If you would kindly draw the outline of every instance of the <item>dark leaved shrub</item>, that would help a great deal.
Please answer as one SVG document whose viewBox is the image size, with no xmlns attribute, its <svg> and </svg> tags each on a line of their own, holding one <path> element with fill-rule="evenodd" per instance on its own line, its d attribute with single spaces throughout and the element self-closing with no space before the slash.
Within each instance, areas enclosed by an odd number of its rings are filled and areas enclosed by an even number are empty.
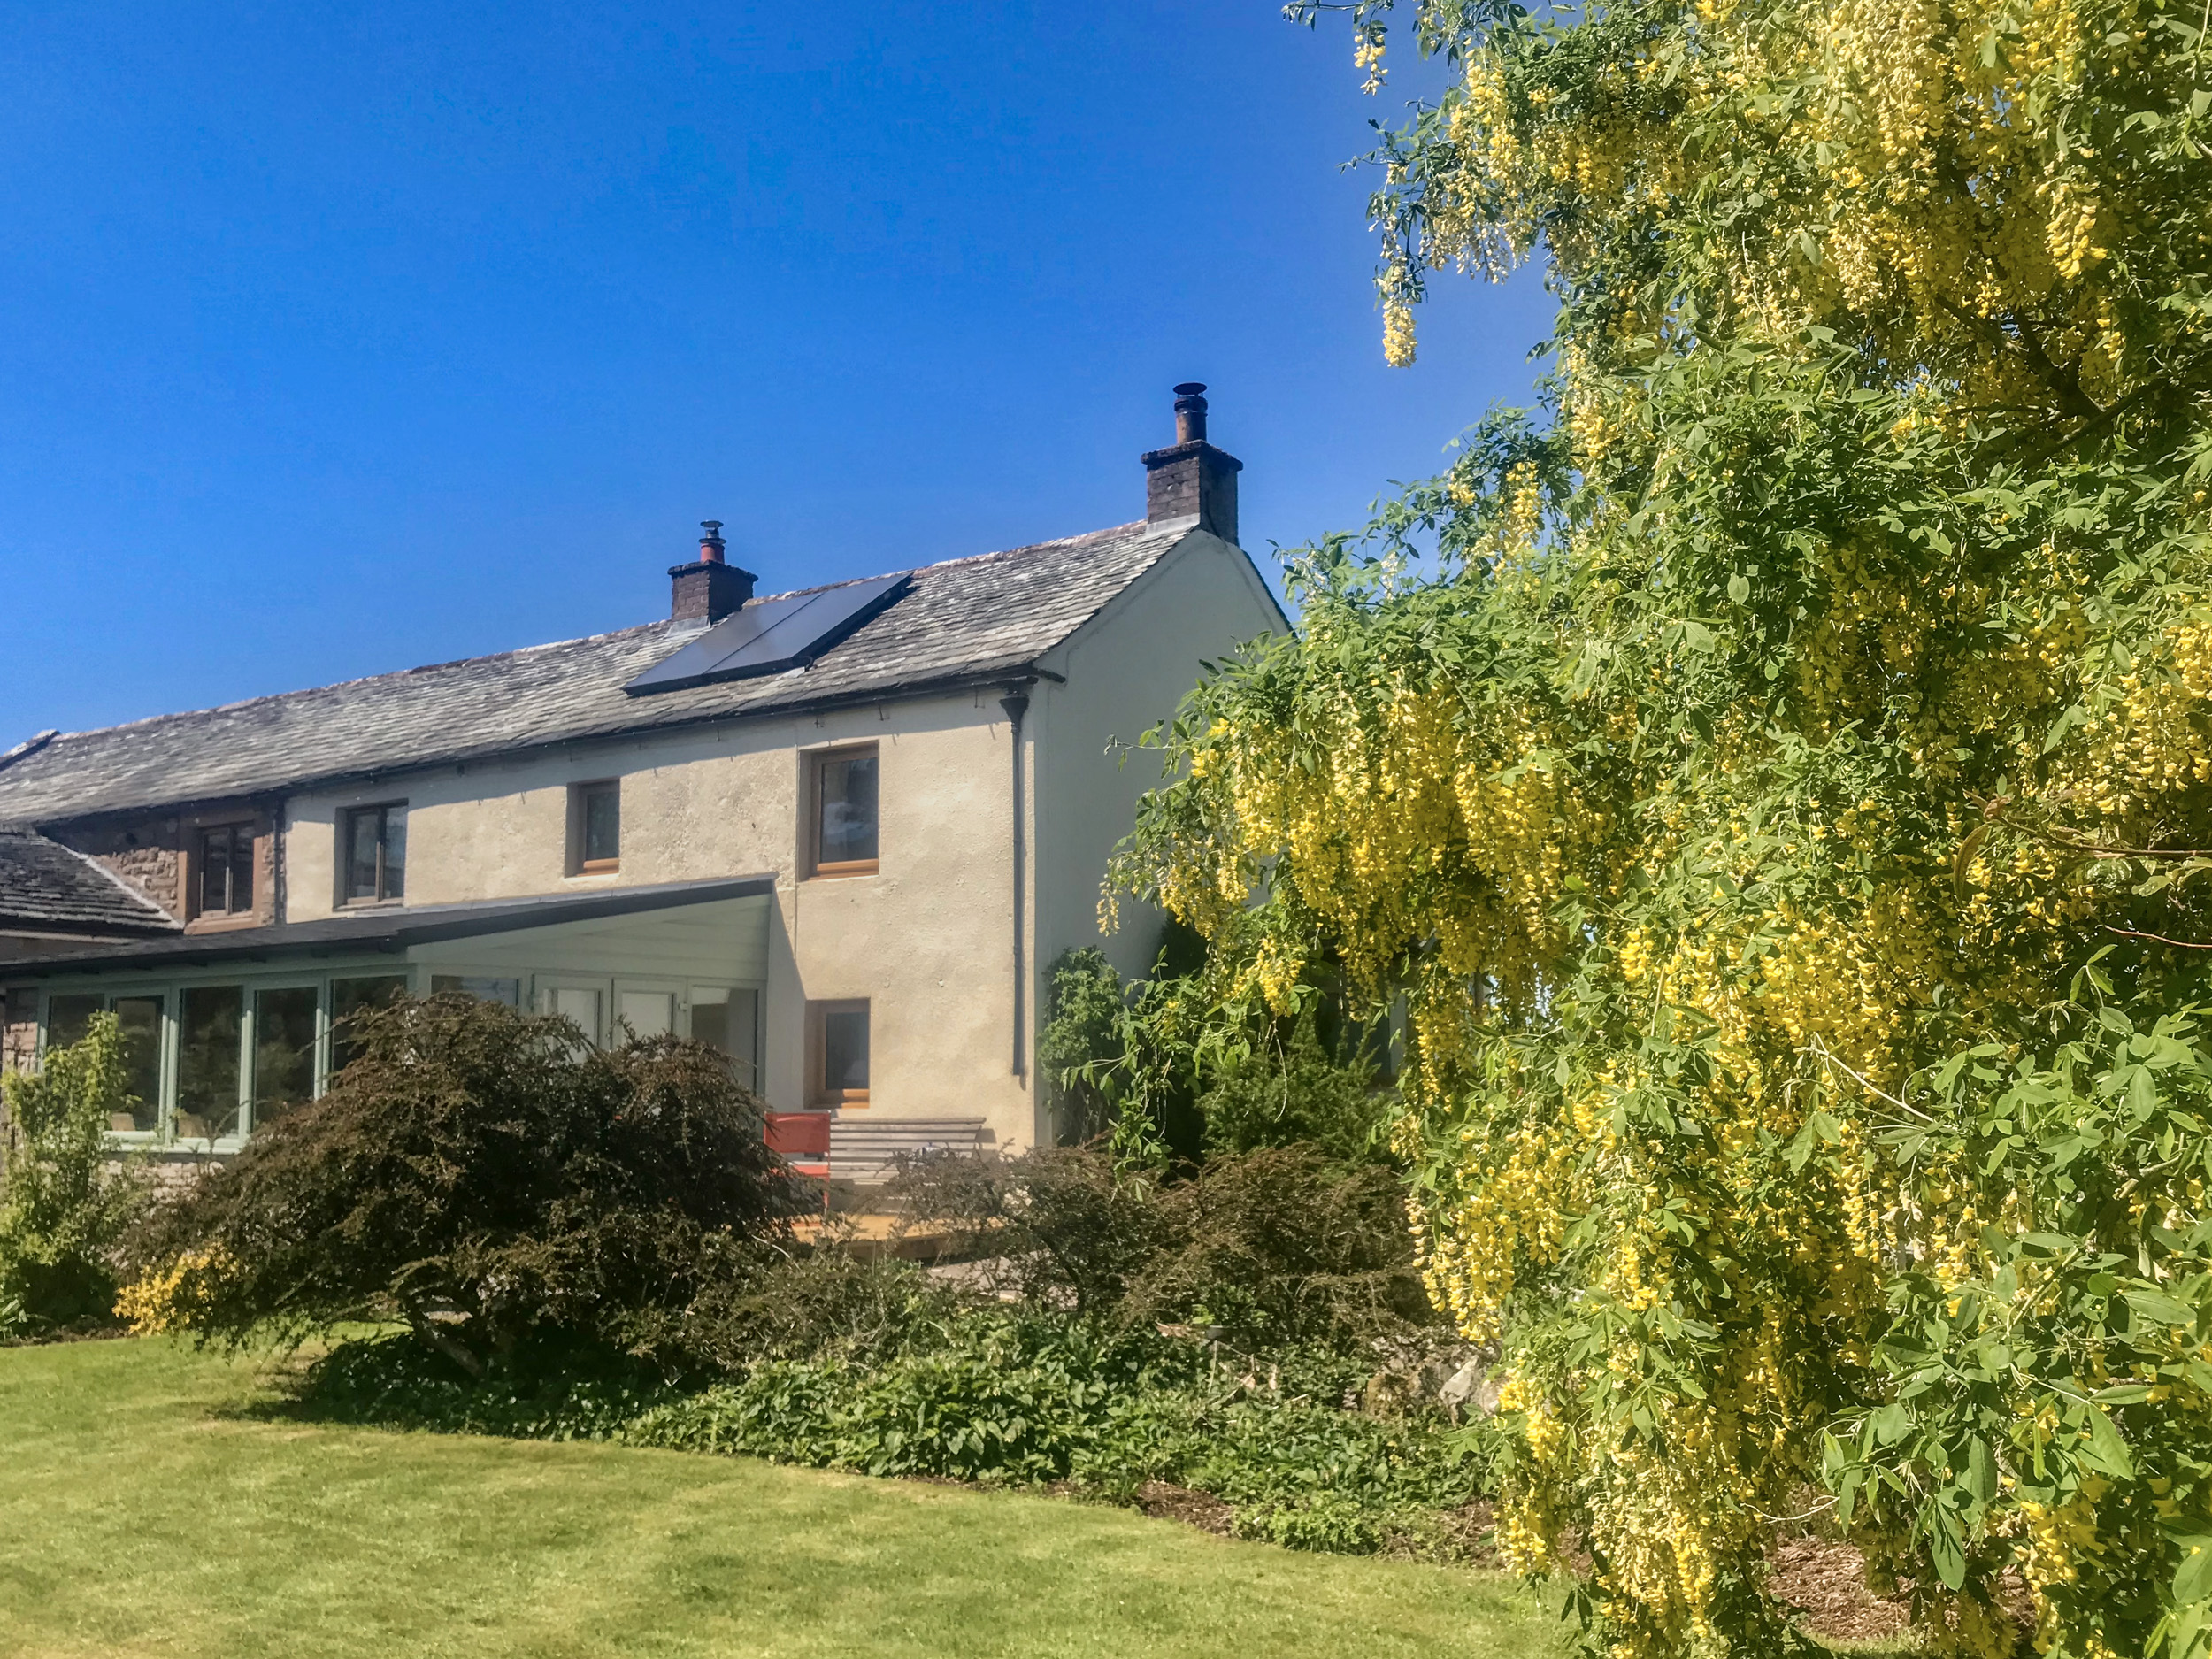
<svg viewBox="0 0 2212 1659">
<path fill-rule="evenodd" d="M 565 1340 L 674 1358 L 682 1351 L 684 1312 L 706 1285 L 755 1271 L 763 1242 L 780 1236 L 803 1195 L 763 1139 L 763 1110 L 711 1048 L 663 1037 L 597 1051 L 567 1023 L 458 995 L 398 1002 L 360 1017 L 352 1038 L 359 1053 L 322 1099 L 284 1117 L 150 1223 L 134 1245 L 142 1278 L 132 1302 L 142 1328 L 174 1325 L 234 1343 L 257 1333 L 294 1339 L 347 1320 L 400 1318 L 421 1341 L 472 1374 L 526 1341 Z"/>
<path fill-rule="evenodd" d="M 865 1258 L 838 1248 L 776 1253 L 747 1271 L 715 1276 L 703 1285 L 685 1314 L 685 1352 L 710 1368 L 735 1374 L 761 1361 L 832 1356 L 863 1363 L 897 1352 L 956 1317 L 961 1310 L 955 1292 L 896 1258 Z"/>
<path fill-rule="evenodd" d="M 1183 1179 L 1125 1180 L 1100 1148 L 1041 1150 L 1007 1160 L 939 1157 L 911 1162 L 892 1189 L 914 1221 L 949 1232 L 955 1252 L 982 1258 L 987 1285 L 1037 1305 L 1060 1306 L 1133 1325 L 1219 1325 L 1240 1347 L 1286 1343 L 1361 1347 L 1438 1323 L 1418 1278 L 1398 1178 L 1378 1164 L 1345 1164 L 1310 1146 L 1271 1147 L 1208 1161 Z"/>
<path fill-rule="evenodd" d="M 1153 1188 L 1118 1179 L 1110 1156 L 1097 1148 L 1039 1148 L 1009 1160 L 941 1155 L 906 1161 L 886 1195 L 915 1223 L 946 1233 L 952 1254 L 986 1261 L 987 1285 L 1035 1304 L 1063 1307 L 1079 1313 L 1103 1312 L 1120 1304 L 1131 1279 L 1171 1240 Z"/>
<path fill-rule="evenodd" d="M 1312 1147 L 1286 1145 L 1211 1159 L 1188 1179 L 1159 1187 L 1149 1201 L 1157 1216 L 1158 1247 L 1125 1284 L 1120 1315 L 1125 1320 L 1218 1326 L 1243 1348 L 1299 1344 L 1358 1349 L 1439 1323 L 1418 1275 L 1400 1179 L 1379 1165 L 1342 1164 Z"/>
</svg>

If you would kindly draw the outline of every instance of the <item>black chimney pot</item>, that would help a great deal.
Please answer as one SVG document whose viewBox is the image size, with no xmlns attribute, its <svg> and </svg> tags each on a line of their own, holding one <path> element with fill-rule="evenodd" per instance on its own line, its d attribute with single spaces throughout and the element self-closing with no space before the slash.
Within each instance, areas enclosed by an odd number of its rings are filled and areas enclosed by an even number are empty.
<svg viewBox="0 0 2212 1659">
<path fill-rule="evenodd" d="M 1203 395 L 1206 389 L 1205 383 L 1184 382 L 1173 387 L 1176 396 L 1174 409 L 1177 418 L 1178 444 L 1203 441 L 1207 438 L 1207 402 Z"/>
</svg>

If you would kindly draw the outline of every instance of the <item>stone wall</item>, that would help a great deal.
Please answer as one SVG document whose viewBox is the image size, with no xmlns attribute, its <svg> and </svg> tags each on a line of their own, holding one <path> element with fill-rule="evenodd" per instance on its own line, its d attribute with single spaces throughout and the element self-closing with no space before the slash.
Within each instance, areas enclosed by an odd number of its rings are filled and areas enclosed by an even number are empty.
<svg viewBox="0 0 2212 1659">
<path fill-rule="evenodd" d="M 274 924 L 277 918 L 276 843 L 271 813 L 250 807 L 210 810 L 188 815 L 103 821 L 48 828 L 45 832 L 54 840 L 99 864 L 173 917 L 191 926 L 196 924 L 192 883 L 202 830 L 227 824 L 251 823 L 255 841 L 253 910 L 250 917 L 207 918 L 209 927 Z"/>
<path fill-rule="evenodd" d="M 0 1075 L 13 1071 L 30 1071 L 36 1058 L 35 995 L 21 989 L 12 991 L 0 987 Z M 11 1140 L 5 1096 L 0 1094 L 0 1172 L 4 1172 Z"/>
<path fill-rule="evenodd" d="M 30 1070 L 36 1058 L 35 993 L 21 988 L 12 991 L 0 988 L 0 1071 Z"/>
<path fill-rule="evenodd" d="M 173 916 L 183 917 L 183 861 L 180 820 L 173 816 L 134 821 L 48 829 L 49 837 L 99 864 Z"/>
</svg>

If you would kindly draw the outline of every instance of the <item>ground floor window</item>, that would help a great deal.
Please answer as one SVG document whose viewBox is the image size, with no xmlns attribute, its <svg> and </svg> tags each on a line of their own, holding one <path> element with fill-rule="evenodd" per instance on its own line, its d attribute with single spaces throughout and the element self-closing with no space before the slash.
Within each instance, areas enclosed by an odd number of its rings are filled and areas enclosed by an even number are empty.
<svg viewBox="0 0 2212 1659">
<path fill-rule="evenodd" d="M 314 985 L 262 989 L 255 994 L 252 1120 L 257 1127 L 274 1120 L 293 1106 L 313 1098 L 316 1092 L 316 1060 L 320 996 Z"/>
<path fill-rule="evenodd" d="M 815 1002 L 809 1004 L 810 1095 L 815 1105 L 831 1107 L 865 1107 L 870 1100 L 870 1005 L 864 999 Z"/>
<path fill-rule="evenodd" d="M 595 1046 L 605 1042 L 602 1022 L 606 994 L 601 987 L 593 986 L 556 985 L 549 988 L 546 999 L 548 1011 L 572 1021 L 580 1029 L 586 1041 Z"/>
<path fill-rule="evenodd" d="M 409 977 L 401 973 L 335 979 L 332 983 L 329 1071 L 334 1076 L 359 1055 L 354 1019 L 358 1014 L 384 1006 L 409 989 Z"/>
<path fill-rule="evenodd" d="M 430 989 L 434 995 L 457 993 L 518 1008 L 522 1004 L 522 981 L 519 978 L 491 975 L 433 974 Z"/>
<path fill-rule="evenodd" d="M 242 1133 L 241 1080 L 242 1065 L 243 987 L 234 986 L 194 986 L 182 992 L 179 1041 L 180 1054 L 175 1120 L 178 1139 L 209 1141 Z"/>
<path fill-rule="evenodd" d="M 622 988 L 618 993 L 618 1018 L 633 1035 L 641 1039 L 672 1034 L 675 1032 L 679 995 L 672 991 Z"/>
<path fill-rule="evenodd" d="M 733 1075 L 749 1090 L 758 1089 L 759 992 L 757 987 L 719 986 L 677 979 L 662 983 L 618 979 L 583 980 L 565 976 L 537 976 L 536 1005 L 540 1012 L 572 1018 L 591 1043 L 604 1046 L 628 1035 L 647 1038 L 670 1034 L 685 1035 L 720 1050 L 730 1058 Z"/>
<path fill-rule="evenodd" d="M 112 996 L 100 993 L 57 994 L 48 999 L 46 1046 L 63 1046 L 79 1041 L 88 1033 L 93 1017 L 104 1010 L 116 1014 L 122 1038 L 129 1108 L 111 1116 L 111 1132 L 151 1133 L 159 1125 L 163 999 L 158 996 Z"/>
<path fill-rule="evenodd" d="M 153 995 L 134 995 L 112 998 L 111 1007 L 118 1018 L 124 1046 L 126 1073 L 134 1102 L 127 1129 L 139 1133 L 151 1133 L 157 1128 L 163 1067 L 163 998 Z M 119 1123 L 111 1125 L 119 1131 L 127 1126 Z"/>
</svg>

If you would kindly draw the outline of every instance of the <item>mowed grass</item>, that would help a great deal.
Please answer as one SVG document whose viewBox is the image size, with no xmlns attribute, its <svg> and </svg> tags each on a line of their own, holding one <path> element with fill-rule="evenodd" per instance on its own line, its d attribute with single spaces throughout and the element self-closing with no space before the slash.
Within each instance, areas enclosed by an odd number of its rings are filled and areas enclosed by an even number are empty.
<svg viewBox="0 0 2212 1659">
<path fill-rule="evenodd" d="M 1563 1648 L 1553 1608 L 1498 1577 L 1409 1563 L 1304 1555 L 1217 1538 L 1121 1510 L 1024 1494 L 862 1479 L 699 1455 L 326 1427 L 257 1413 L 268 1396 L 255 1366 L 155 1339 L 0 1350 L 0 1654 L 49 1655 L 1219 1655 L 1221 1659 L 1423 1655 L 1534 1659 Z"/>
</svg>

